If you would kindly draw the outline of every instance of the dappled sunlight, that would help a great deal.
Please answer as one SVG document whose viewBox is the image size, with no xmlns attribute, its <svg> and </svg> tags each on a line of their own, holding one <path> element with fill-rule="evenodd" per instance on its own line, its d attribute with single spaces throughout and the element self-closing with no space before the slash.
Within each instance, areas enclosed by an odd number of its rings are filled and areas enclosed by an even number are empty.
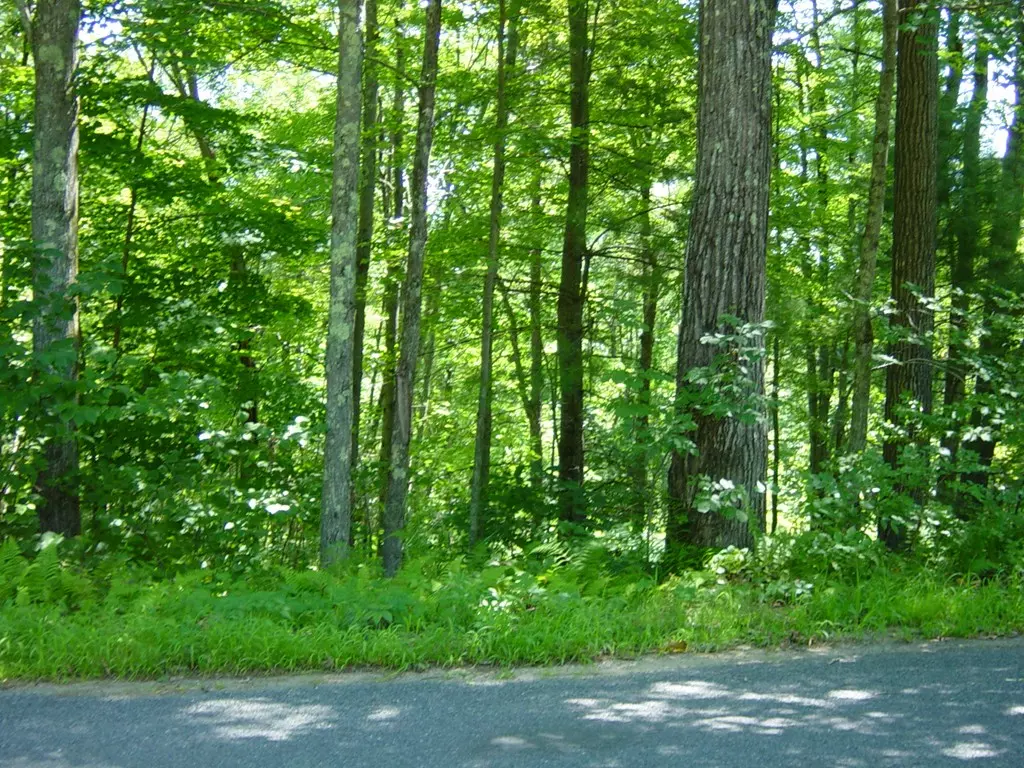
<svg viewBox="0 0 1024 768">
<path fill-rule="evenodd" d="M 1014 644 L 950 646 L 944 657 L 890 648 L 865 654 L 855 663 L 837 664 L 830 654 L 751 654 L 762 663 L 743 663 L 747 655 L 647 660 L 638 664 L 509 675 L 467 671 L 459 676 L 409 675 L 396 678 L 335 676 L 297 681 L 227 681 L 144 694 L 125 687 L 60 696 L 26 692 L 0 693 L 0 767 L 26 768 L 182 768 L 183 755 L 191 765 L 248 768 L 317 765 L 413 765 L 425 768 L 530 768 L 547 764 L 565 768 L 737 768 L 763 766 L 803 768 L 939 768 L 967 763 L 994 768 L 1019 768 L 1024 750 L 1024 691 L 1019 670 L 1024 645 Z"/>
<path fill-rule="evenodd" d="M 968 760 L 997 757 L 1005 752 L 1005 750 L 998 750 L 983 742 L 959 742 L 952 746 L 942 749 L 942 754 L 951 757 L 963 760 Z"/>
<path fill-rule="evenodd" d="M 219 699 L 197 703 L 183 710 L 182 716 L 208 726 L 215 737 L 226 740 L 247 739 L 262 739 L 268 741 L 285 741 L 305 735 L 312 731 L 329 729 L 334 718 L 334 708 L 322 705 L 292 705 L 264 699 L 239 699 Z"/>
</svg>

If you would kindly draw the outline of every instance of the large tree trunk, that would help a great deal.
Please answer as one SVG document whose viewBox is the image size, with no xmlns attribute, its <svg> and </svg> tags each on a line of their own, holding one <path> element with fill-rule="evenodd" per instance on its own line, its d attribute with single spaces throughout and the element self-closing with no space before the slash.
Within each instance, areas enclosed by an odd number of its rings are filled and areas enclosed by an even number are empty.
<svg viewBox="0 0 1024 768">
<path fill-rule="evenodd" d="M 326 365 L 327 410 L 323 492 L 321 518 L 320 554 L 322 565 L 330 565 L 346 556 L 351 533 L 353 496 L 351 491 L 354 405 L 353 392 L 354 324 L 355 314 L 359 202 L 359 161 L 361 114 L 361 93 L 360 84 L 362 49 L 359 0 L 339 0 L 339 49 L 332 189 L 332 215 L 330 289 Z"/>
<path fill-rule="evenodd" d="M 510 13 L 506 8 L 506 0 L 499 0 L 499 15 L 495 139 L 493 151 L 493 167 L 490 206 L 487 263 L 482 302 L 482 326 L 481 361 L 474 457 L 469 515 L 469 546 L 473 548 L 481 536 L 482 518 L 487 510 L 487 495 L 490 467 L 490 456 L 492 425 L 492 382 L 493 308 L 495 287 L 498 276 L 504 177 L 506 164 L 505 151 L 508 116 L 506 87 L 507 73 L 515 64 L 517 41 L 516 30 L 519 13 L 519 0 L 513 0 Z M 510 15 L 511 19 L 506 55 L 506 28 Z"/>
<path fill-rule="evenodd" d="M 938 60 L 935 44 L 937 29 L 935 23 L 923 18 L 901 28 L 898 35 L 897 95 L 894 169 L 895 173 L 893 246 L 891 294 L 895 309 L 889 323 L 904 336 L 890 345 L 889 354 L 893 361 L 887 370 L 885 416 L 895 429 L 904 431 L 906 439 L 888 439 L 884 446 L 884 458 L 894 471 L 899 471 L 902 451 L 915 437 L 915 423 L 905 422 L 898 407 L 909 399 L 917 402 L 923 413 L 930 413 L 932 406 L 932 347 L 930 339 L 934 321 L 929 302 L 934 295 L 937 216 L 937 134 Z M 906 520 L 881 516 L 878 527 L 879 537 L 892 550 L 904 549 L 908 545 Z M 901 22 L 908 22 L 924 4 L 921 0 L 900 0 Z M 923 503 L 925 488 L 901 486 L 897 490 L 908 491 L 916 503 Z"/>
<path fill-rule="evenodd" d="M 728 313 L 743 323 L 761 323 L 764 319 L 768 204 L 771 158 L 771 44 L 775 6 L 771 0 L 704 0 L 701 5 L 697 161 L 697 170 L 687 250 L 677 365 L 677 410 L 684 410 L 690 371 L 710 365 L 719 351 L 702 341 L 706 335 L 732 330 L 721 318 Z M 751 546 L 754 530 L 764 531 L 767 437 L 763 420 L 752 423 L 697 412 L 694 455 L 673 454 L 669 478 L 670 504 L 665 553 L 670 564 L 676 561 L 684 544 L 710 547 Z M 697 513 L 697 496 L 702 480 L 731 483 L 745 495 L 744 508 L 729 516 L 717 511 Z M 748 367 L 750 395 L 757 399 L 764 393 L 764 360 L 758 359 Z"/>
<path fill-rule="evenodd" d="M 34 17 L 29 23 L 35 70 L 35 98 L 32 191 L 32 235 L 35 251 L 33 263 L 33 294 L 37 314 L 33 324 L 33 354 L 40 381 L 48 394 L 46 410 L 53 413 L 60 401 L 75 401 L 78 376 L 79 330 L 78 300 L 69 294 L 78 274 L 78 102 L 76 82 L 78 32 L 81 13 L 79 0 L 46 0 L 36 5 Z M 77 484 L 79 452 L 74 421 L 54 420 L 43 446 L 43 464 L 35 485 L 40 498 L 38 512 L 41 530 L 74 536 L 81 532 L 81 516 Z"/>
<path fill-rule="evenodd" d="M 374 227 L 374 207 L 378 162 L 378 90 L 377 63 L 379 32 L 376 0 L 365 0 L 365 53 L 363 61 L 362 104 L 362 150 L 360 164 L 359 214 L 358 219 L 353 364 L 352 468 L 354 473 L 359 464 L 362 379 L 364 366 L 364 347 L 367 291 Z M 353 510 L 357 505 L 356 490 L 353 482 Z M 350 533 L 350 543 L 354 543 L 353 537 Z M 366 531 L 368 539 L 372 532 Z"/>
<path fill-rule="evenodd" d="M 382 551 L 385 575 L 393 576 L 401 565 L 403 546 L 401 535 L 405 524 L 409 479 L 409 450 L 412 426 L 413 390 L 420 341 L 421 295 L 424 267 L 424 254 L 427 237 L 427 182 L 430 153 L 433 138 L 435 94 L 441 21 L 441 0 L 427 0 L 424 48 L 419 90 L 418 125 L 412 176 L 411 226 L 408 257 L 403 290 L 399 358 L 395 376 L 394 413 L 388 483 L 384 512 L 384 537 Z"/>
<path fill-rule="evenodd" d="M 898 23 L 897 0 L 883 0 L 883 57 L 879 88 L 875 104 L 875 122 L 866 218 L 859 248 L 859 259 L 854 296 L 854 314 L 852 323 L 855 351 L 849 449 L 851 453 L 860 453 L 866 448 L 868 419 L 870 407 L 871 367 L 874 340 L 870 309 L 874 285 L 886 186 L 886 170 L 888 161 L 891 109 L 896 66 L 896 42 Z"/>
<path fill-rule="evenodd" d="M 558 301 L 558 332 L 557 343 L 559 370 L 560 430 L 558 439 L 559 479 L 559 517 L 563 522 L 578 525 L 585 521 L 586 513 L 582 490 L 584 477 L 583 322 L 584 295 L 583 284 L 583 268 L 587 248 L 586 235 L 588 203 L 589 147 L 589 84 L 591 68 L 589 45 L 589 0 L 568 0 L 570 76 L 571 82 L 569 188 Z"/>
</svg>

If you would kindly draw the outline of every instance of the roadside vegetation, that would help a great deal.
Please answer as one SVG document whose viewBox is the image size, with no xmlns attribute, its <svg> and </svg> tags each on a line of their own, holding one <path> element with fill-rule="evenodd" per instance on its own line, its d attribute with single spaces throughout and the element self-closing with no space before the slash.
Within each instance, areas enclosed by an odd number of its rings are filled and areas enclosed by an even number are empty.
<svg viewBox="0 0 1024 768">
<path fill-rule="evenodd" d="M 394 579 L 381 579 L 378 563 L 352 563 L 331 572 L 272 567 L 238 573 L 229 570 L 191 569 L 161 578 L 152 570 L 114 559 L 87 570 L 60 558 L 61 544 L 53 543 L 29 561 L 10 540 L 0 550 L 0 680 L 65 680 L 99 678 L 149 679 L 180 675 L 237 675 L 344 670 L 370 666 L 398 670 L 469 665 L 547 665 L 653 653 L 708 652 L 741 646 L 804 647 L 835 642 L 1008 635 L 1024 631 L 1024 592 L 1020 569 L 989 575 L 952 574 L 935 564 L 894 558 L 866 538 L 841 551 L 832 546 L 818 565 L 809 565 L 820 537 L 784 535 L 762 542 L 763 557 L 753 559 L 741 550 L 727 550 L 711 558 L 708 567 L 663 578 L 605 544 L 590 543 L 576 550 L 560 545 L 542 545 L 517 560 L 469 567 L 463 559 L 412 559 Z"/>
</svg>

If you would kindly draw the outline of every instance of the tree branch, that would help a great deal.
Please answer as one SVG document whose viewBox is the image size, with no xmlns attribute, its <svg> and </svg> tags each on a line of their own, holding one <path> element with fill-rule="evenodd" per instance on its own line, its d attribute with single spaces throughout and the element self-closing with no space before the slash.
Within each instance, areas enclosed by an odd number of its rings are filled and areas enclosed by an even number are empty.
<svg viewBox="0 0 1024 768">
<path fill-rule="evenodd" d="M 15 0 L 22 26 L 31 45 L 32 39 L 32 10 L 29 5 L 27 0 Z"/>
</svg>

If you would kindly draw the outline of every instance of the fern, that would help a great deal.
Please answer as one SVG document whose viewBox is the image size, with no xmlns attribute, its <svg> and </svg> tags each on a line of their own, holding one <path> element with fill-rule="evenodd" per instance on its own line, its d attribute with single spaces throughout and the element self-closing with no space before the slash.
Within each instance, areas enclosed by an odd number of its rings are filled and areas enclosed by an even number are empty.
<svg viewBox="0 0 1024 768">
<path fill-rule="evenodd" d="M 15 541 L 7 538 L 0 547 L 0 604 L 14 598 L 28 564 Z"/>
</svg>

